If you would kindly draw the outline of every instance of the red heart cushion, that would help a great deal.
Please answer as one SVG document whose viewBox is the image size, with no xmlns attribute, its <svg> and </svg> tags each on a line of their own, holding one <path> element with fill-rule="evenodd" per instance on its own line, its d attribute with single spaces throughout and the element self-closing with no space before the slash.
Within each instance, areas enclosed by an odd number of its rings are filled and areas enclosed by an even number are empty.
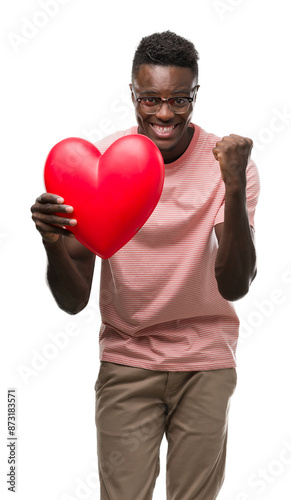
<svg viewBox="0 0 291 500">
<path fill-rule="evenodd" d="M 74 227 L 68 227 L 75 235 L 77 239 L 94 253 L 105 259 L 110 257 L 130 240 L 143 225 L 150 216 L 159 200 L 162 191 L 164 179 L 164 164 L 162 156 L 156 145 L 146 136 L 136 134 L 122 137 L 116 140 L 102 156 L 96 147 L 88 141 L 78 138 L 68 138 L 56 144 L 49 153 L 45 165 L 44 175 L 47 192 L 57 194 L 64 198 L 65 203 L 74 207 L 72 217 L 77 219 L 78 224 Z"/>
</svg>

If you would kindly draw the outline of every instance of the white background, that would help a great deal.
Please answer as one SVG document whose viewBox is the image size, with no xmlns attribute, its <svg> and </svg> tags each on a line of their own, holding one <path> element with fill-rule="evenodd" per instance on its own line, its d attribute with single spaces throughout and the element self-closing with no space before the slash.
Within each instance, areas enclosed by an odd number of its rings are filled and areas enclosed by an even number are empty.
<svg viewBox="0 0 291 500">
<path fill-rule="evenodd" d="M 287 0 L 268 1 L 262 0 L 185 0 L 181 3 L 148 0 L 147 2 L 78 0 L 56 1 L 17 0 L 1 3 L 1 167 L 1 212 L 0 235 L 1 275 L 1 391 L 0 498 L 10 498 L 6 483 L 8 449 L 7 445 L 7 388 L 16 387 L 18 395 L 18 497 L 22 500 L 90 500 L 99 498 L 96 468 L 96 446 L 94 412 L 94 386 L 98 371 L 98 333 L 100 321 L 98 310 L 99 261 L 97 264 L 91 302 L 84 313 L 73 317 L 59 311 L 45 283 L 46 259 L 39 236 L 30 217 L 30 207 L 37 196 L 43 192 L 43 166 L 47 153 L 55 143 L 69 136 L 83 137 L 92 141 L 135 123 L 128 87 L 133 53 L 142 36 L 169 29 L 192 40 L 200 54 L 200 87 L 193 121 L 209 131 L 221 136 L 234 133 L 251 137 L 255 142 L 254 154 L 261 176 L 261 195 L 256 217 L 258 261 L 258 274 L 249 294 L 236 304 L 242 323 L 241 339 L 238 350 L 238 385 L 232 400 L 226 478 L 218 500 L 289 500 L 291 488 L 290 328 L 291 264 L 290 241 L 290 138 L 291 112 L 290 89 L 290 14 Z M 155 500 L 165 500 L 165 461 L 166 443 L 162 442 L 161 469 L 154 495 Z M 44 4 L 53 9 L 46 15 Z"/>
</svg>

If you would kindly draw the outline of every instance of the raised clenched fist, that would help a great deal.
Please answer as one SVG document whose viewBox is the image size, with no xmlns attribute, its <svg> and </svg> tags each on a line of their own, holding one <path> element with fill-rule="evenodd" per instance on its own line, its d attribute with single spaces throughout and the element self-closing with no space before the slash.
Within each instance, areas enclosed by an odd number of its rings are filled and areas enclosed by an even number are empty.
<svg viewBox="0 0 291 500">
<path fill-rule="evenodd" d="M 216 147 L 213 148 L 213 154 L 218 163 L 219 161 L 222 177 L 225 183 L 230 182 L 234 177 L 245 176 L 246 168 L 249 161 L 253 143 L 251 139 L 239 136 L 231 133 L 229 136 L 224 136 L 221 140 L 217 142 Z"/>
</svg>

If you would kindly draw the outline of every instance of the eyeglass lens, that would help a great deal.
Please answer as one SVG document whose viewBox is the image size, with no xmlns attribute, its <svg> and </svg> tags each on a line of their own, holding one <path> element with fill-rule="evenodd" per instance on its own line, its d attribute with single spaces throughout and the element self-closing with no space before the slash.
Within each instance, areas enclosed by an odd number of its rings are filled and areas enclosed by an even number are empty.
<svg viewBox="0 0 291 500">
<path fill-rule="evenodd" d="M 140 104 L 144 111 L 149 114 L 153 114 L 158 112 L 161 108 L 163 101 L 158 98 L 152 97 L 145 97 L 140 100 Z M 170 98 L 167 102 L 169 107 L 173 112 L 178 113 L 183 113 L 188 110 L 190 104 L 188 99 L 184 98 Z"/>
</svg>

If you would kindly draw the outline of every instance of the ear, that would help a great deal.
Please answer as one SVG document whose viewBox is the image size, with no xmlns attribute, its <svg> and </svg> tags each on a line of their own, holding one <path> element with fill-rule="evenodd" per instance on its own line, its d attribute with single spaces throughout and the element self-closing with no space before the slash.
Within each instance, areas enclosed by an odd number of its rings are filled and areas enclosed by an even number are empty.
<svg viewBox="0 0 291 500">
<path fill-rule="evenodd" d="M 196 102 L 197 94 L 200 87 L 200 85 L 197 85 L 196 87 L 194 99 L 194 102 Z"/>
<path fill-rule="evenodd" d="M 129 85 L 131 92 L 131 97 L 133 104 L 135 100 L 132 87 L 132 86 L 131 82 Z"/>
</svg>

